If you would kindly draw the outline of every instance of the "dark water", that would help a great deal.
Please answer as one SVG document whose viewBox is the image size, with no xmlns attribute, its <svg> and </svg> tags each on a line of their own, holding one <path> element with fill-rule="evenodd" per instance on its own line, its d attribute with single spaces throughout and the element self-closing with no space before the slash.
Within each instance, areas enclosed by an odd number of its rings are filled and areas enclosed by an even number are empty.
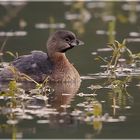
<svg viewBox="0 0 140 140">
<path fill-rule="evenodd" d="M 96 87 L 92 87 L 95 85 L 101 85 L 108 80 L 107 77 L 97 77 L 91 75 L 103 71 L 100 66 L 105 63 L 96 61 L 94 53 L 97 53 L 105 57 L 111 55 L 109 51 L 99 50 L 99 49 L 107 47 L 106 43 L 111 42 L 115 39 L 121 42 L 126 38 L 127 40 L 127 46 L 132 52 L 137 53 L 140 51 L 140 2 L 104 2 L 100 1 L 101 2 L 19 2 L 0 2 L 0 41 L 1 47 L 5 40 L 3 52 L 5 52 L 1 59 L 7 62 L 11 61 L 13 58 L 5 51 L 10 51 L 14 53 L 18 52 L 19 55 L 26 54 L 33 50 L 45 50 L 46 41 L 50 33 L 58 29 L 67 29 L 75 32 L 78 37 L 85 42 L 85 45 L 80 47 L 75 48 L 67 53 L 68 57 L 78 70 L 82 79 L 82 83 L 72 84 L 50 85 L 54 91 L 47 91 L 50 89 L 45 89 L 45 95 L 35 94 L 39 91 L 33 91 L 29 94 L 28 88 L 33 87 L 28 83 L 24 83 L 24 88 L 22 88 L 28 92 L 20 91 L 20 95 L 16 95 L 17 102 L 15 107 L 8 108 L 9 104 L 14 101 L 9 98 L 4 97 L 1 92 L 0 101 L 0 138 L 72 138 L 140 138 L 139 130 L 140 114 L 139 110 L 140 102 L 139 73 L 136 77 L 130 76 L 127 88 L 127 92 L 123 92 L 116 95 L 110 88 L 101 88 L 95 92 Z M 1 90 L 5 87 L 6 83 L 0 85 Z M 127 76 L 122 77 L 123 81 Z"/>
</svg>

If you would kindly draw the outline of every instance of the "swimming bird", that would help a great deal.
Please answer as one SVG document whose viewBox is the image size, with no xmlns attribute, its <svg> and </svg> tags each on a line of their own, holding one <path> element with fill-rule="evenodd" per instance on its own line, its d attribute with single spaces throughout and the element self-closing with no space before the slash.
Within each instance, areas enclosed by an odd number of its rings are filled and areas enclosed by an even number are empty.
<svg viewBox="0 0 140 140">
<path fill-rule="evenodd" d="M 12 62 L 9 64 L 21 73 L 23 73 L 27 75 L 33 79 L 38 82 L 43 82 L 46 78 L 47 77 L 49 81 L 54 82 L 69 82 L 78 81 L 80 80 L 80 76 L 78 72 L 72 64 L 70 63 L 65 54 L 65 52 L 71 49 L 76 46 L 85 44 L 81 41 L 82 40 L 77 39 L 75 34 L 73 32 L 66 30 L 59 30 L 55 32 L 49 37 L 49 38 L 47 42 L 47 50 L 46 52 L 40 51 L 33 51 L 28 55 L 19 56 L 18 58 L 17 58 Z M 10 70 L 6 68 L 0 72 L 0 81 L 3 80 L 5 80 L 10 77 L 10 79 L 13 78 L 13 75 L 11 71 L 8 71 Z"/>
</svg>

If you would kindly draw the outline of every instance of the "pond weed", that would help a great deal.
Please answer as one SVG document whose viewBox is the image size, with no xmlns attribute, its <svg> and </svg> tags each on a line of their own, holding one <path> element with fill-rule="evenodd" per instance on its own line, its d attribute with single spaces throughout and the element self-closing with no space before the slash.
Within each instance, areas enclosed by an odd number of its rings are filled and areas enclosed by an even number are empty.
<svg viewBox="0 0 140 140">
<path fill-rule="evenodd" d="M 106 64 L 99 67 L 106 69 L 101 75 L 104 75 L 112 77 L 115 76 L 124 76 L 138 74 L 135 72 L 138 72 L 140 61 L 140 53 L 132 53 L 132 52 L 126 45 L 127 40 L 125 38 L 122 43 L 119 42 L 115 40 L 114 43 L 108 43 L 107 46 L 112 49 L 111 56 L 107 57 L 104 57 L 96 55 L 97 57 L 94 59 L 100 61 L 100 60 Z"/>
<path fill-rule="evenodd" d="M 133 57 L 132 56 L 132 52 L 126 47 L 126 40 L 124 39 L 122 43 L 119 43 L 119 42 L 115 40 L 114 43 L 108 43 L 108 48 L 109 46 L 112 50 L 112 53 L 111 60 L 109 60 L 107 65 L 108 67 L 107 66 L 107 71 L 111 70 L 111 71 L 113 74 L 115 70 L 116 70 L 119 63 L 119 60 L 121 57 L 122 59 L 124 54 L 128 54 L 129 58 Z"/>
<path fill-rule="evenodd" d="M 138 71 L 139 67 L 140 53 L 138 53 L 134 54 L 126 45 L 127 41 L 125 38 L 122 43 L 121 43 L 116 40 L 112 43 L 108 43 L 107 46 L 112 49 L 111 56 L 107 57 L 108 58 L 96 55 L 96 60 L 100 60 L 107 65 L 104 65 L 104 71 L 96 74 L 93 74 L 94 77 L 99 80 L 102 79 L 99 84 L 93 84 L 87 88 L 90 88 L 97 96 L 99 92 L 100 93 L 106 92 L 108 95 L 109 103 L 113 109 L 112 112 L 113 116 L 116 116 L 117 109 L 121 110 L 129 108 L 133 104 L 134 100 L 133 98 L 128 91 L 128 88 L 132 81 L 134 75 L 137 79 L 136 75 L 140 74 Z M 96 97 L 98 100 L 98 96 Z"/>
</svg>

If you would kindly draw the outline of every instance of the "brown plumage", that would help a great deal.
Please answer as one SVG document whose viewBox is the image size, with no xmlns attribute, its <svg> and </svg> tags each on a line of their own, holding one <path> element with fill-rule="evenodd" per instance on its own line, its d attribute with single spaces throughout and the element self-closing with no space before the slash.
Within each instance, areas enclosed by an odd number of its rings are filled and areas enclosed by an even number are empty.
<svg viewBox="0 0 140 140">
<path fill-rule="evenodd" d="M 38 82 L 40 82 L 44 81 L 47 76 L 49 79 L 49 81 L 62 82 L 68 82 L 81 80 L 79 74 L 72 64 L 69 61 L 66 57 L 65 54 L 66 51 L 71 49 L 76 46 L 81 45 L 83 45 L 83 42 L 77 39 L 75 35 L 75 34 L 70 31 L 64 30 L 58 30 L 50 36 L 47 42 L 47 53 L 40 51 L 32 51 L 31 54 L 27 55 L 24 55 L 19 57 L 12 62 L 11 65 L 15 67 L 18 71 L 27 75 Z M 13 74 L 8 70 L 4 69 L 0 74 L 0 80 L 6 80 L 8 77 L 8 79 L 13 78 Z"/>
</svg>

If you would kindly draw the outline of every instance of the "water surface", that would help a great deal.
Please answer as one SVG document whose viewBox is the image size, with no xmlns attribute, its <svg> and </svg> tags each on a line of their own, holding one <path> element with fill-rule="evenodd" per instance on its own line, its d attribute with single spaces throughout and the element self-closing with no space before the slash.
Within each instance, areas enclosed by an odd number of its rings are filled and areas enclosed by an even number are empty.
<svg viewBox="0 0 140 140">
<path fill-rule="evenodd" d="M 14 53 L 18 52 L 19 55 L 26 54 L 33 50 L 41 50 L 46 51 L 46 42 L 50 33 L 58 29 L 67 29 L 73 31 L 79 38 L 85 42 L 85 45 L 75 48 L 67 53 L 67 55 L 71 62 L 75 65 L 81 76 L 82 82 L 75 84 L 63 84 L 49 85 L 44 88 L 42 92 L 36 90 L 34 84 L 26 83 L 19 87 L 19 91 L 15 93 L 14 97 L 10 96 L 6 96 L 1 92 L 0 100 L 0 138 L 72 138 L 140 138 L 139 128 L 140 115 L 139 108 L 140 106 L 139 99 L 140 101 L 139 72 L 135 77 L 132 75 L 127 83 L 127 92 L 117 93 L 119 94 L 114 93 L 111 88 L 103 87 L 104 83 L 108 80 L 108 76 L 102 76 L 98 73 L 104 72 L 103 62 L 95 61 L 95 57 L 98 55 L 105 57 L 111 56 L 111 51 L 107 49 L 107 43 L 112 43 L 115 39 L 122 43 L 122 39 L 127 39 L 127 47 L 133 52 L 137 54 L 140 50 L 139 46 L 140 42 L 140 2 L 80 2 L 4 2 L 0 2 L 0 44 L 5 43 L 2 53 L 4 53 L 1 58 L 5 63 L 13 60 L 13 57 L 6 53 L 6 51 L 10 51 Z M 1 83 L 0 86 L 1 91 L 8 91 L 8 87 L 7 83 Z M 117 78 L 120 80 L 124 80 L 128 75 Z M 95 76 L 96 72 L 99 74 Z"/>
</svg>

